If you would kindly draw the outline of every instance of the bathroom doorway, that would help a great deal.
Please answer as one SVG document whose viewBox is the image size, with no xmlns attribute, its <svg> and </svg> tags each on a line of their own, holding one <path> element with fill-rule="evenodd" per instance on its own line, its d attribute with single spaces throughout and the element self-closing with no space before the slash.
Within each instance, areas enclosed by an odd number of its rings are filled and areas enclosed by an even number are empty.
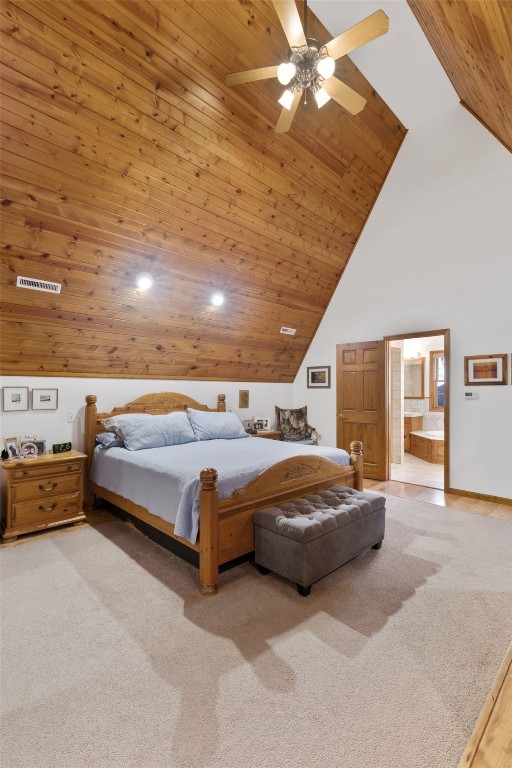
<svg viewBox="0 0 512 768">
<path fill-rule="evenodd" d="M 388 391 L 387 406 L 389 445 L 389 476 L 391 480 L 443 490 L 449 487 L 449 330 L 421 332 L 386 337 L 388 369 Z"/>
</svg>

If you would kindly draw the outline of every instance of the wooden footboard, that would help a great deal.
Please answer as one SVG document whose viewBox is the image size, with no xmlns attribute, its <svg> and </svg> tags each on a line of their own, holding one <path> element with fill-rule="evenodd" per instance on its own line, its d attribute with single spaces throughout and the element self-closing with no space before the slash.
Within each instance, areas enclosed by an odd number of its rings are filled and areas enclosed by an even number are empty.
<svg viewBox="0 0 512 768">
<path fill-rule="evenodd" d="M 350 446 L 350 466 L 344 467 L 324 458 L 310 455 L 289 458 L 269 468 L 244 487 L 227 499 L 219 500 L 217 485 L 217 471 L 213 468 L 206 468 L 200 472 L 200 514 L 198 543 L 194 544 L 174 535 L 174 525 L 150 513 L 147 509 L 90 482 L 90 469 L 96 434 L 103 430 L 102 419 L 121 413 L 167 413 L 192 407 L 196 409 L 226 411 L 225 395 L 218 395 L 217 409 L 211 409 L 186 396 L 175 393 L 161 393 L 145 396 L 107 413 L 97 413 L 95 395 L 86 396 L 86 451 L 88 458 L 85 494 L 87 507 L 92 508 L 95 496 L 108 500 L 132 516 L 145 522 L 199 553 L 199 569 L 200 589 L 203 595 L 214 595 L 217 590 L 219 566 L 254 550 L 254 532 L 252 517 L 255 510 L 313 493 L 334 485 L 343 485 L 363 490 L 363 468 L 362 443 L 355 441 Z"/>
<path fill-rule="evenodd" d="M 200 516 L 199 534 L 200 552 L 200 588 L 203 595 L 216 594 L 219 566 L 254 550 L 254 527 L 252 521 L 253 513 L 259 509 L 311 494 L 334 485 L 344 485 L 362 491 L 362 444 L 355 440 L 351 445 L 351 464 L 348 468 L 321 457 L 307 455 L 289 458 L 267 469 L 243 488 L 236 491 L 231 497 L 219 501 L 216 483 L 218 473 L 212 468 L 201 471 Z"/>
</svg>

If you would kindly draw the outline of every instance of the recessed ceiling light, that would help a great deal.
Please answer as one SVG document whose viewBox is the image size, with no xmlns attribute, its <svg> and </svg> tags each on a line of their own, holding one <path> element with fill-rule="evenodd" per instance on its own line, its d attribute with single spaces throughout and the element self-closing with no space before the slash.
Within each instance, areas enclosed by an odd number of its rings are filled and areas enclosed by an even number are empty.
<svg viewBox="0 0 512 768">
<path fill-rule="evenodd" d="M 224 296 L 222 293 L 218 292 L 212 295 L 211 300 L 211 304 L 215 306 L 221 306 L 224 302 Z"/>
<path fill-rule="evenodd" d="M 153 277 L 148 273 L 144 272 L 139 274 L 138 274 L 135 281 L 138 288 L 143 291 L 149 290 L 153 284 Z"/>
</svg>

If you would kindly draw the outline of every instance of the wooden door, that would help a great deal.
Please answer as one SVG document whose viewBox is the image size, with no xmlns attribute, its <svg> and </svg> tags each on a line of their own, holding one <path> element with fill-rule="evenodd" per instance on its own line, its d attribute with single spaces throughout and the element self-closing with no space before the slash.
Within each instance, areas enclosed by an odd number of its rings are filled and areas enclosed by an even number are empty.
<svg viewBox="0 0 512 768">
<path fill-rule="evenodd" d="M 351 441 L 359 440 L 363 443 L 364 477 L 381 480 L 389 480 L 388 443 L 388 435 L 386 411 L 386 374 L 385 341 L 376 341 L 337 345 L 337 446 L 348 450 Z"/>
</svg>

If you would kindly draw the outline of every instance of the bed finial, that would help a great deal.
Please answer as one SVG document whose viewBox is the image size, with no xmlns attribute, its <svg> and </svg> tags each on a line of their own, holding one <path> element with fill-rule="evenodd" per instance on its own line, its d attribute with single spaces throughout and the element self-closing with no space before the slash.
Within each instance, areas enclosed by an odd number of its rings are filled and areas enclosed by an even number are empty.
<svg viewBox="0 0 512 768">
<path fill-rule="evenodd" d="M 95 499 L 90 487 L 90 472 L 92 460 L 92 456 L 95 444 L 96 430 L 97 406 L 96 407 L 97 395 L 90 394 L 85 397 L 86 404 L 85 411 L 85 452 L 87 456 L 86 463 L 86 472 L 84 488 L 84 501 L 86 510 L 91 510 Z"/>
<path fill-rule="evenodd" d="M 208 596 L 214 595 L 217 591 L 217 582 L 219 569 L 218 552 L 218 495 L 216 482 L 218 474 L 214 468 L 205 468 L 200 473 L 201 488 L 200 493 L 200 510 L 199 533 L 200 557 L 199 573 L 200 581 L 200 590 L 203 595 Z"/>
<path fill-rule="evenodd" d="M 225 412 L 226 410 L 226 395 L 224 394 L 218 394 L 217 406 L 217 410 L 220 411 Z"/>
<path fill-rule="evenodd" d="M 363 443 L 359 441 L 352 441 L 350 444 L 350 459 L 355 471 L 354 488 L 359 491 L 363 491 Z"/>
</svg>

